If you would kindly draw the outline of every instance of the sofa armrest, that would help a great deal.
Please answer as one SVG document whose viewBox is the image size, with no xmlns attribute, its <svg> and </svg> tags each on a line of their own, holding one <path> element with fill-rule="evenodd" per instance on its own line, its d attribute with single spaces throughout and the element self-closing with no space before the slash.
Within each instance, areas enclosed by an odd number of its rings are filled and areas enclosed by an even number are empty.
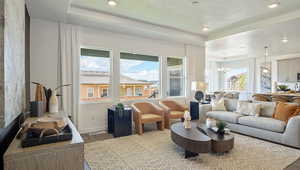
<svg viewBox="0 0 300 170">
<path fill-rule="evenodd" d="M 211 111 L 212 109 L 212 105 L 210 104 L 200 104 L 199 107 L 199 122 L 201 123 L 205 123 L 207 118 L 207 112 Z"/>
<path fill-rule="evenodd" d="M 283 142 L 288 145 L 295 146 L 299 148 L 300 148 L 300 114 L 299 116 L 295 116 L 289 119 L 288 123 L 287 124 L 286 129 L 283 135 Z"/>
</svg>

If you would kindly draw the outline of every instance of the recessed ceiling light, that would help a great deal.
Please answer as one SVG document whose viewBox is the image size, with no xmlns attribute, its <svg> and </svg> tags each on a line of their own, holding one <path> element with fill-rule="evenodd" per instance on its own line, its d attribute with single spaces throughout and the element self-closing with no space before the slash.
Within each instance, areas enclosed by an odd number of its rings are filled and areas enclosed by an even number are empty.
<svg viewBox="0 0 300 170">
<path fill-rule="evenodd" d="M 287 43 L 288 41 L 287 37 L 283 37 L 282 41 L 283 43 Z"/>
<path fill-rule="evenodd" d="M 116 0 L 109 0 L 107 1 L 108 5 L 112 6 L 116 6 L 117 4 Z"/>
<path fill-rule="evenodd" d="M 208 26 L 203 26 L 202 31 L 207 32 L 205 31 L 209 31 L 209 30 Z"/>
<path fill-rule="evenodd" d="M 192 3 L 192 5 L 198 5 L 199 3 L 199 1 L 195 0 L 193 0 Z"/>
<path fill-rule="evenodd" d="M 280 4 L 280 2 L 276 0 L 274 1 L 273 1 L 267 6 L 272 9 L 278 7 Z"/>
</svg>

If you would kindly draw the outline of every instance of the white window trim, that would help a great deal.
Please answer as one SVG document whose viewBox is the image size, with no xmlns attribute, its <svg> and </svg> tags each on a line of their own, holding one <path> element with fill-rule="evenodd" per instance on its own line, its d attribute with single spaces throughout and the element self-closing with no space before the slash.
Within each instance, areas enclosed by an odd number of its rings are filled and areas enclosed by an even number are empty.
<svg viewBox="0 0 300 170">
<path fill-rule="evenodd" d="M 87 88 L 87 98 L 95 98 L 95 96 L 94 93 L 95 95 L 94 90 L 95 92 L 94 88 Z M 91 89 L 92 91 L 92 97 L 89 96 L 90 92 Z"/>
<path fill-rule="evenodd" d="M 120 92 L 118 94 L 118 101 L 129 101 L 134 102 L 146 100 L 152 101 L 153 100 L 159 100 L 163 98 L 162 93 L 162 89 L 163 89 L 161 85 L 162 83 L 162 75 L 161 77 L 162 69 L 162 63 L 161 61 L 163 57 L 161 55 L 153 53 L 146 53 L 138 51 L 126 50 L 121 50 L 117 53 L 119 53 L 119 58 L 118 56 L 119 64 L 119 68 L 120 66 L 120 62 L 121 58 L 120 54 L 123 53 L 129 53 L 143 55 L 149 55 L 158 57 L 159 67 L 159 81 L 158 90 L 159 94 L 158 94 L 157 98 L 153 99 L 154 98 L 136 99 L 121 99 Z M 120 70 L 118 76 L 120 77 Z M 133 91 L 133 95 L 131 96 L 135 96 Z M 128 94 L 124 95 L 127 96 L 127 95 Z M 120 88 L 120 85 L 119 86 Z"/>
<path fill-rule="evenodd" d="M 188 57 L 184 56 L 182 57 L 178 56 L 168 56 L 164 57 L 166 58 L 166 65 L 165 63 L 166 71 L 166 81 L 167 79 L 166 86 L 167 84 L 166 89 L 166 98 L 172 99 L 177 98 L 182 98 L 187 97 L 187 63 L 186 65 L 187 61 L 186 62 L 187 58 Z M 167 58 L 173 58 L 182 59 L 183 61 L 183 78 L 182 76 L 183 80 L 183 95 L 175 96 L 169 96 L 169 72 L 167 64 Z"/>
<path fill-rule="evenodd" d="M 110 102 L 114 101 L 113 86 L 114 82 L 113 77 L 115 77 L 116 76 L 112 76 L 113 71 L 113 66 L 114 56 L 113 49 L 105 47 L 101 47 L 93 45 L 80 45 L 80 47 L 79 51 L 83 48 L 97 50 L 103 51 L 107 51 L 109 52 L 110 66 L 110 72 L 109 77 L 110 81 L 108 89 L 108 96 L 105 98 L 109 98 L 107 100 L 103 101 L 81 101 L 80 99 L 79 103 L 80 104 L 98 103 L 112 103 Z M 80 64 L 79 65 L 79 73 L 80 71 Z M 79 94 L 81 94 L 80 91 L 80 87 L 79 89 Z M 79 52 L 79 53 L 81 57 L 81 53 Z M 79 58 L 79 63 L 80 63 L 80 59 Z M 100 94 L 99 97 L 101 96 Z M 80 86 L 80 84 L 78 85 Z M 80 96 L 78 97 L 80 98 Z"/>
<path fill-rule="evenodd" d="M 87 45 L 88 46 L 83 45 L 79 48 L 85 48 L 89 49 L 109 51 L 110 55 L 110 86 L 106 89 L 108 89 L 108 99 L 103 101 L 80 101 L 80 104 L 87 104 L 116 103 L 121 101 L 124 102 L 131 102 L 150 101 L 148 102 L 164 99 L 181 99 L 187 97 L 188 88 L 187 90 L 189 80 L 187 76 L 187 62 L 188 58 L 185 56 L 164 56 L 159 54 L 151 53 L 146 53 L 139 51 L 112 49 L 111 48 L 95 46 Z M 156 98 L 134 99 L 130 100 L 121 99 L 120 92 L 120 55 L 121 52 L 130 53 L 134 53 L 144 55 L 148 55 L 157 56 L 159 60 L 159 94 Z M 178 96 L 168 96 L 167 93 L 168 82 L 167 77 L 168 72 L 167 65 L 167 58 L 169 57 L 174 58 L 178 58 L 183 59 L 184 84 L 183 87 L 184 91 L 184 95 Z"/>
</svg>

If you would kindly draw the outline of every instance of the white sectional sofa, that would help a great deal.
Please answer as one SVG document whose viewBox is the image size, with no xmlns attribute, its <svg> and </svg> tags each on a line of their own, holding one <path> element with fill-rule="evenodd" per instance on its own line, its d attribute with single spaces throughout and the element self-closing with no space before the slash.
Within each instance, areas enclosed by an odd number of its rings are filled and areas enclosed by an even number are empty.
<svg viewBox="0 0 300 170">
<path fill-rule="evenodd" d="M 290 119 L 286 124 L 286 122 L 275 119 L 272 118 L 276 104 L 275 102 L 262 102 L 261 116 L 257 117 L 253 116 L 245 116 L 236 112 L 235 113 L 238 101 L 237 99 L 225 99 L 225 106 L 227 111 L 211 111 L 211 105 L 200 105 L 200 111 L 199 115 L 200 119 L 199 121 L 204 123 L 207 117 L 213 118 L 217 120 L 221 120 L 228 123 L 228 128 L 232 131 L 263 139 L 274 142 L 297 148 L 300 148 L 300 116 L 295 116 Z"/>
</svg>

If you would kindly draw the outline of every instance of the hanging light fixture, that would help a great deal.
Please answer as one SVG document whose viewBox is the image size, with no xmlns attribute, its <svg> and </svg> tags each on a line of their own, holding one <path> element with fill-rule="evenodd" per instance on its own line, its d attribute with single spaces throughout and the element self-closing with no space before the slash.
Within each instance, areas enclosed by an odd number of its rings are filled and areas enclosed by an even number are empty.
<svg viewBox="0 0 300 170">
<path fill-rule="evenodd" d="M 263 47 L 265 48 L 265 60 L 263 68 L 263 73 L 267 73 L 271 70 L 268 69 L 267 61 L 267 58 L 269 55 L 268 47 L 267 46 Z"/>
</svg>

